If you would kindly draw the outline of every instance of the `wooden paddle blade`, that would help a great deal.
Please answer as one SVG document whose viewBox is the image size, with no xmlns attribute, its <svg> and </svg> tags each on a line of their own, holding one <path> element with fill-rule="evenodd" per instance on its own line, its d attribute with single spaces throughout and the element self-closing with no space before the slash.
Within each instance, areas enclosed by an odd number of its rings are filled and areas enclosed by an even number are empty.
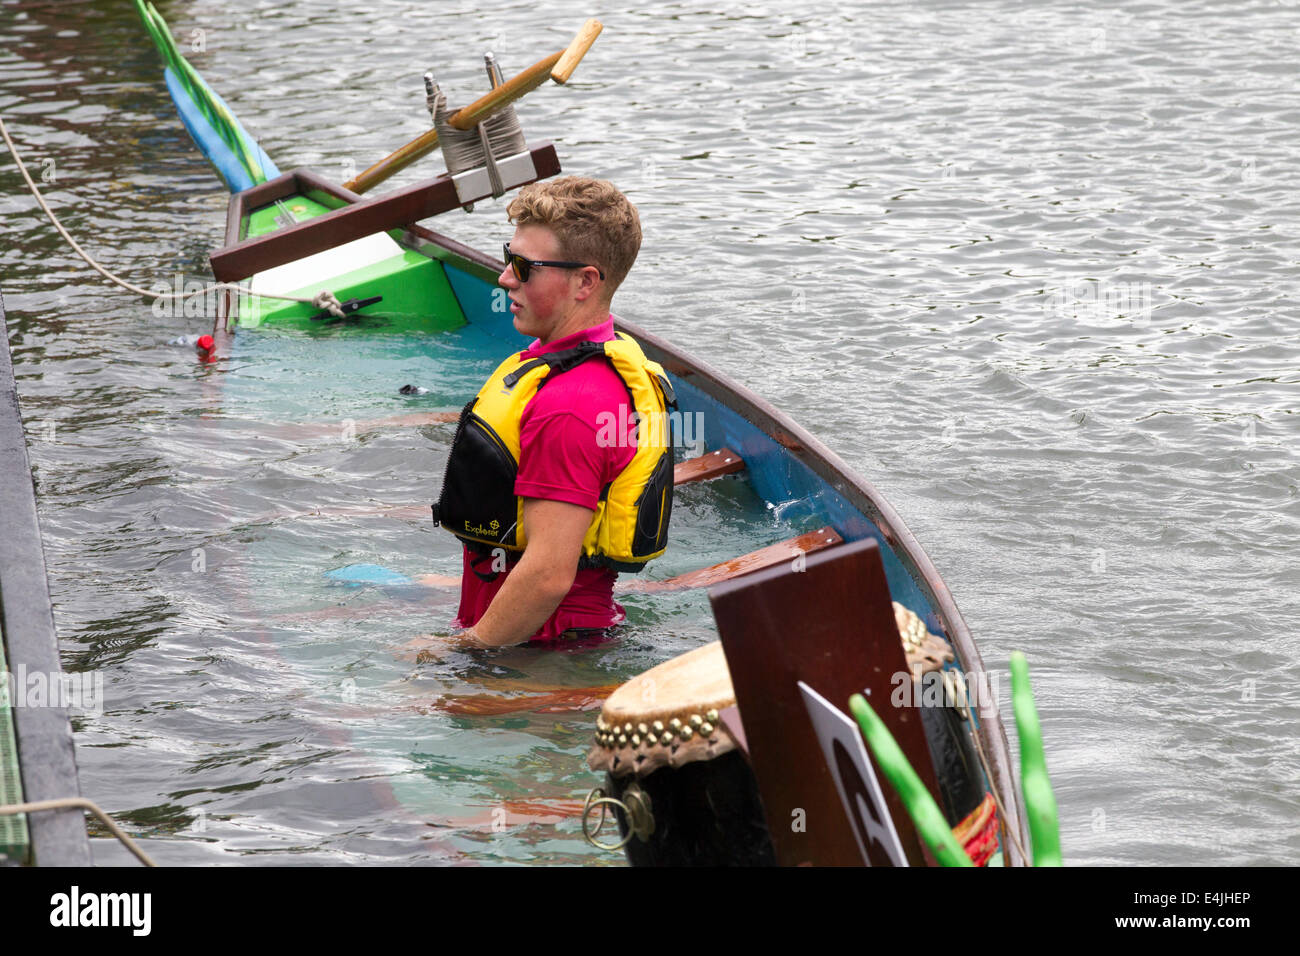
<svg viewBox="0 0 1300 956">
<path fill-rule="evenodd" d="M 850 821 L 798 685 L 801 680 L 838 709 L 847 709 L 849 696 L 862 692 L 872 701 L 929 792 L 938 797 L 936 779 L 919 709 L 889 706 L 897 680 L 911 680 L 877 543 L 867 539 L 808 556 L 801 571 L 784 564 L 719 585 L 709 593 L 744 725 L 750 758 L 758 783 L 778 861 L 784 865 L 863 865 L 858 836 L 862 837 L 872 864 L 889 861 L 880 844 L 867 834 L 861 807 L 873 805 L 848 755 L 837 766 L 856 812 Z M 929 862 L 906 810 L 893 788 L 883 787 L 883 798 L 909 864 L 922 865 Z"/>
<path fill-rule="evenodd" d="M 622 590 L 653 592 L 670 591 L 709 586 L 776 565 L 790 562 L 803 556 L 842 543 L 842 537 L 828 526 L 718 564 L 660 581 L 633 580 L 619 586 Z"/>
<path fill-rule="evenodd" d="M 724 448 L 675 465 L 674 471 L 674 486 L 697 481 L 704 481 L 743 470 L 746 466 L 744 460 L 736 453 L 728 449 Z"/>
<path fill-rule="evenodd" d="M 560 84 L 566 84 L 579 63 L 603 29 L 603 25 L 598 19 L 592 18 L 587 20 L 551 71 L 550 76 L 553 81 Z"/>
</svg>

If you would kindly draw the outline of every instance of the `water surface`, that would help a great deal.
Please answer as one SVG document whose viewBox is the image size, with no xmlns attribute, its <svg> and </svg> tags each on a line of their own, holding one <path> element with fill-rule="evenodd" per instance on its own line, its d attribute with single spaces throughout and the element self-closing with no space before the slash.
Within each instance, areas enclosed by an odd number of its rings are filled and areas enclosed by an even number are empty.
<svg viewBox="0 0 1300 956">
<path fill-rule="evenodd" d="M 1031 662 L 1069 863 L 1086 864 L 1296 863 L 1299 576 L 1293 556 L 1300 518 L 1296 368 L 1300 15 L 1291 3 L 993 3 L 659 5 L 651 12 L 616 11 L 571 85 L 533 93 L 519 115 L 532 139 L 554 139 L 566 170 L 613 178 L 639 206 L 647 240 L 616 305 L 620 313 L 701 356 L 790 413 L 888 496 L 944 575 L 992 669 L 1022 648 Z M 494 808 L 578 797 L 597 780 L 582 767 L 589 714 L 455 720 L 421 708 L 429 696 L 517 678 L 571 685 L 615 681 L 709 639 L 702 595 L 628 603 L 634 623 L 615 644 L 575 654 L 460 655 L 429 669 L 399 659 L 395 647 L 450 620 L 452 604 L 328 588 L 318 570 L 365 559 L 413 572 L 453 570 L 455 551 L 403 508 L 427 502 L 439 479 L 447 427 L 288 437 L 267 424 L 358 419 L 418 409 L 393 388 L 427 369 L 428 355 L 375 347 L 342 382 L 324 374 L 337 341 L 249 335 L 231 363 L 206 369 L 172 339 L 205 331 L 201 316 L 168 316 L 99 283 L 61 246 L 8 164 L 0 172 L 1 269 L 65 665 L 106 675 L 106 710 L 76 722 L 83 791 L 128 823 L 161 862 L 618 862 L 585 847 L 572 821 L 516 814 L 494 831 Z M 341 181 L 426 128 L 419 74 L 431 68 L 456 103 L 483 91 L 479 51 L 494 49 L 508 74 L 563 46 L 589 10 L 574 4 L 379 2 L 363 8 L 336 3 L 159 5 L 195 62 L 283 169 L 305 164 Z M 221 242 L 226 198 L 172 114 L 155 54 L 126 4 L 0 5 L 0 108 L 67 223 L 112 268 L 144 284 L 206 275 L 206 253 Z M 739 485 L 732 511 L 686 493 L 674 524 L 683 568 L 708 561 L 709 517 L 754 514 Z M 500 202 L 436 221 L 436 228 L 491 251 L 508 231 Z M 94 840 L 97 862 L 125 859 L 109 839 Z M 431 159 L 397 185 L 438 171 Z"/>
</svg>

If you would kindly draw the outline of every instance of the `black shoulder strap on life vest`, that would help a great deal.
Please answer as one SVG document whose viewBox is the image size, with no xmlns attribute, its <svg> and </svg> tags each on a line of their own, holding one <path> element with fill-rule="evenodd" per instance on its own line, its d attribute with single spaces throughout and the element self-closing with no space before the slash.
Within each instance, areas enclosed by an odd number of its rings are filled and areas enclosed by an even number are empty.
<svg viewBox="0 0 1300 956">
<path fill-rule="evenodd" d="M 568 371 L 593 357 L 604 354 L 604 347 L 602 343 L 592 342 L 584 342 L 570 349 L 544 354 L 527 362 L 504 377 L 502 381 L 506 388 L 513 388 L 524 375 L 541 366 L 545 365 L 550 367 L 550 371 L 539 387 L 556 375 Z"/>
<path fill-rule="evenodd" d="M 677 402 L 674 389 L 666 375 L 655 374 L 655 377 L 658 382 L 668 408 L 673 409 L 677 408 Z"/>
</svg>

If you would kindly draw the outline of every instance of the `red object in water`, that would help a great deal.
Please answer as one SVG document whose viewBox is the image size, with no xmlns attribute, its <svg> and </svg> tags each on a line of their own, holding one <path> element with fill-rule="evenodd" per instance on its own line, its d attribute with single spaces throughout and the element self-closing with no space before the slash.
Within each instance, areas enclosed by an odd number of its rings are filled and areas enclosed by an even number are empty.
<svg viewBox="0 0 1300 956">
<path fill-rule="evenodd" d="M 198 349 L 203 351 L 210 352 L 215 348 L 215 341 L 212 335 L 205 334 L 198 339 L 196 344 Z"/>
</svg>

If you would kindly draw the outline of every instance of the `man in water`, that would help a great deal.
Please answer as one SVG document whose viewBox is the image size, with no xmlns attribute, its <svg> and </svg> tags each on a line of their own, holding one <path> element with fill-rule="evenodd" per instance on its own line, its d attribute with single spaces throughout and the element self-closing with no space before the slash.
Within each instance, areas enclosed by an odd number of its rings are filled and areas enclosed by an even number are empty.
<svg viewBox="0 0 1300 956">
<path fill-rule="evenodd" d="M 637 570 L 664 550 L 672 496 L 672 454 L 664 426 L 673 394 L 661 367 L 647 360 L 636 342 L 614 332 L 611 300 L 639 253 L 641 231 L 636 208 L 611 183 L 587 178 L 567 177 L 526 186 L 506 209 L 516 231 L 504 249 L 506 265 L 497 282 L 508 294 L 514 327 L 534 342 L 505 360 L 461 416 L 435 517 L 465 543 L 458 625 L 468 641 L 490 646 L 598 635 L 624 620 L 624 610 L 612 597 L 618 570 Z M 623 430 L 629 420 L 642 423 L 638 429 Z M 657 417 L 660 428 L 644 427 Z"/>
</svg>

